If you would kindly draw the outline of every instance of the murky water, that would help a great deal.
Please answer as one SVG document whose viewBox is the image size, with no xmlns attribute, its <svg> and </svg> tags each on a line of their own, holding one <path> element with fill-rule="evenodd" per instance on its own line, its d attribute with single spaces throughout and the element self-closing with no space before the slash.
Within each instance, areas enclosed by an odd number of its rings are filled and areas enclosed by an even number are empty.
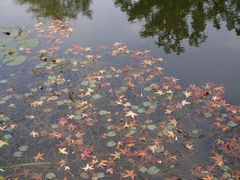
<svg viewBox="0 0 240 180">
<path fill-rule="evenodd" d="M 240 97 L 239 93 L 240 85 L 240 80 L 239 71 L 240 65 L 239 58 L 240 54 L 239 21 L 239 1 L 235 0 L 227 1 L 222 0 L 216 1 L 204 1 L 200 2 L 188 1 L 146 1 L 140 1 L 134 4 L 134 1 L 118 1 L 104 0 L 104 2 L 99 0 L 92 1 L 86 0 L 64 1 L 49 1 L 49 2 L 25 0 L 2 0 L 0 4 L 1 9 L 0 14 L 0 25 L 21 24 L 31 28 L 37 18 L 42 17 L 49 19 L 58 18 L 70 20 L 74 26 L 75 32 L 68 42 L 94 46 L 101 44 L 110 44 L 121 39 L 133 48 L 144 48 L 152 50 L 154 54 L 167 59 L 166 69 L 167 73 L 180 78 L 182 83 L 186 86 L 190 83 L 203 84 L 208 81 L 225 85 L 226 91 L 225 95 L 228 101 L 232 103 L 240 103 Z"/>
<path fill-rule="evenodd" d="M 240 62 L 240 2 L 236 0 L 222 1 L 169 1 L 93 0 L 53 0 L 49 1 L 33 0 L 1 0 L 0 5 L 0 26 L 23 25 L 12 29 L 1 29 L 0 76 L 0 178 L 39 179 L 181 179 L 240 179 L 239 165 L 240 159 L 239 135 L 240 113 L 240 78 L 239 74 Z M 31 31 L 27 37 L 27 30 Z"/>
</svg>

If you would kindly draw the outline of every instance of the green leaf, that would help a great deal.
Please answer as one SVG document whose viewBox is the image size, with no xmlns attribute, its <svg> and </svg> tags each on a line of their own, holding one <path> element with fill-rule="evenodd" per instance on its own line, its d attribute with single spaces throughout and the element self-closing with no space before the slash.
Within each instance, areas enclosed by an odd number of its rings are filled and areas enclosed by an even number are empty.
<svg viewBox="0 0 240 180">
<path fill-rule="evenodd" d="M 95 100 L 97 100 L 101 98 L 101 95 L 100 94 L 96 94 L 91 97 Z"/>
<path fill-rule="evenodd" d="M 28 150 L 28 146 L 24 145 L 20 146 L 19 149 L 18 147 L 19 151 L 23 151 L 21 152 L 26 151 Z"/>
<path fill-rule="evenodd" d="M 102 115 L 107 115 L 108 113 L 108 111 L 102 110 L 100 110 L 99 113 L 99 115 L 104 116 Z"/>
<path fill-rule="evenodd" d="M 113 141 L 109 141 L 107 144 L 108 147 L 114 147 L 116 144 L 117 143 Z"/>
<path fill-rule="evenodd" d="M 151 124 L 150 123 L 147 127 L 148 129 L 152 131 L 156 129 L 157 127 L 155 125 Z"/>
<path fill-rule="evenodd" d="M 108 138 L 109 137 L 113 137 L 116 136 L 116 133 L 113 131 L 111 131 L 107 133 Z"/>
<path fill-rule="evenodd" d="M 14 152 L 13 155 L 14 157 L 18 157 L 18 158 L 22 157 L 23 153 L 24 152 L 18 151 Z"/>
<path fill-rule="evenodd" d="M 0 84 L 4 84 L 9 80 L 3 79 L 1 81 L 0 79 Z"/>
<path fill-rule="evenodd" d="M 12 135 L 10 134 L 6 134 L 2 137 L 6 140 L 8 140 L 12 138 Z"/>
<path fill-rule="evenodd" d="M 21 42 L 20 46 L 26 48 L 31 48 L 37 46 L 39 42 L 37 39 L 26 39 L 22 41 Z"/>
<path fill-rule="evenodd" d="M 144 173 L 148 171 L 149 170 L 145 167 L 140 167 L 139 171 L 140 169 L 140 172 Z"/>
<path fill-rule="evenodd" d="M 237 125 L 235 122 L 231 121 L 230 121 L 226 124 L 231 127 L 236 127 Z"/>
<path fill-rule="evenodd" d="M 6 61 L 7 62 L 5 62 L 7 66 L 14 66 L 22 64 L 26 59 L 25 56 L 19 55 L 21 56 L 11 55 L 9 56 L 7 56 Z"/>
<path fill-rule="evenodd" d="M 151 166 L 153 167 L 150 167 L 147 171 L 148 174 L 153 175 L 157 174 L 160 170 L 156 167 L 155 166 Z"/>
<path fill-rule="evenodd" d="M 98 172 L 97 174 L 97 178 L 99 178 L 100 179 L 105 177 L 105 174 L 102 172 Z"/>
<path fill-rule="evenodd" d="M 56 174 L 52 172 L 50 172 L 46 174 L 46 179 L 52 179 L 56 178 Z"/>
</svg>

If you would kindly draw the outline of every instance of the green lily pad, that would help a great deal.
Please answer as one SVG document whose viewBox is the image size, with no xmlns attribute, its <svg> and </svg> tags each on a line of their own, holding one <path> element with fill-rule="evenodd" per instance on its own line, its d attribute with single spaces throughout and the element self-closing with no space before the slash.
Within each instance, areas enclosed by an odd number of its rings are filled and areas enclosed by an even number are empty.
<svg viewBox="0 0 240 180">
<path fill-rule="evenodd" d="M 111 131 L 107 133 L 108 138 L 109 137 L 113 137 L 116 136 L 116 133 L 113 131 Z"/>
<path fill-rule="evenodd" d="M 3 79 L 1 81 L 0 79 L 0 84 L 4 84 L 9 80 Z"/>
<path fill-rule="evenodd" d="M 237 125 L 235 122 L 231 121 L 230 121 L 226 124 L 231 127 L 236 127 Z"/>
<path fill-rule="evenodd" d="M 144 173 L 147 172 L 148 169 L 145 167 L 140 167 L 139 171 L 140 169 L 140 172 Z"/>
<path fill-rule="evenodd" d="M 102 172 L 98 172 L 97 174 L 97 178 L 99 178 L 100 179 L 105 177 L 105 174 Z"/>
<path fill-rule="evenodd" d="M 21 146 L 17 149 L 19 149 L 19 151 L 23 152 L 28 150 L 28 146 L 24 145 L 22 146 Z"/>
<path fill-rule="evenodd" d="M 147 127 L 148 129 L 152 131 L 156 129 L 157 127 L 155 125 L 151 124 L 150 123 Z"/>
<path fill-rule="evenodd" d="M 160 170 L 156 167 L 155 166 L 151 166 L 153 167 L 150 167 L 147 171 L 148 174 L 153 175 L 157 174 Z"/>
<path fill-rule="evenodd" d="M 107 115 L 108 113 L 108 111 L 102 110 L 100 110 L 99 113 L 99 115 L 104 116 L 102 115 Z"/>
<path fill-rule="evenodd" d="M 22 157 L 23 153 L 24 152 L 18 151 L 14 152 L 13 155 L 14 157 L 18 157 L 18 158 Z"/>
<path fill-rule="evenodd" d="M 8 55 L 5 61 L 7 66 L 14 66 L 22 64 L 26 59 L 25 56 L 19 55 L 21 56 L 14 55 L 10 55 L 9 57 Z"/>
<path fill-rule="evenodd" d="M 56 174 L 52 172 L 50 172 L 46 174 L 46 179 L 52 179 L 56 178 Z"/>
<path fill-rule="evenodd" d="M 102 96 L 100 94 L 96 94 L 91 97 L 95 100 L 96 100 L 100 99 Z"/>
<path fill-rule="evenodd" d="M 39 42 L 37 39 L 26 39 L 22 41 L 21 40 L 21 45 L 19 46 L 26 48 L 31 48 L 37 46 Z"/>
<path fill-rule="evenodd" d="M 112 141 L 109 141 L 107 144 L 108 147 L 112 147 L 116 146 L 116 142 Z"/>
</svg>

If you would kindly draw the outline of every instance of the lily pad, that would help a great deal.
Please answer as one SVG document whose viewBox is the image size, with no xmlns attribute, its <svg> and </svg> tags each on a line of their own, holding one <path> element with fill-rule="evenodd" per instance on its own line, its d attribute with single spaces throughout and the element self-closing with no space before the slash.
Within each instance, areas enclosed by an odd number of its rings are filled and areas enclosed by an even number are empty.
<svg viewBox="0 0 240 180">
<path fill-rule="evenodd" d="M 152 131 L 156 129 L 157 127 L 155 125 L 151 124 L 147 126 L 148 129 Z"/>
<path fill-rule="evenodd" d="M 8 81 L 6 79 L 2 79 L 1 81 L 0 79 L 0 84 L 4 84 Z"/>
<path fill-rule="evenodd" d="M 148 174 L 153 175 L 157 174 L 160 170 L 156 167 L 155 166 L 151 166 L 153 167 L 150 167 L 147 171 Z"/>
<path fill-rule="evenodd" d="M 28 150 L 28 146 L 24 145 L 23 145 L 18 148 L 19 150 L 19 151 L 23 152 Z"/>
<path fill-rule="evenodd" d="M 116 136 L 116 133 L 113 131 L 111 131 L 107 133 L 108 138 L 109 137 L 113 137 Z"/>
<path fill-rule="evenodd" d="M 101 98 L 101 95 L 100 94 L 96 94 L 91 97 L 96 100 L 97 100 Z"/>
<path fill-rule="evenodd" d="M 7 66 L 14 66 L 22 64 L 26 59 L 25 56 L 19 55 L 21 56 L 14 55 L 10 55 L 10 57 L 9 55 L 5 61 Z"/>
<path fill-rule="evenodd" d="M 108 114 L 108 111 L 102 110 L 100 110 L 99 113 L 99 115 L 103 116 L 104 115 Z"/>
<path fill-rule="evenodd" d="M 52 172 L 50 172 L 46 174 L 46 179 L 52 179 L 56 178 L 56 174 Z"/>
<path fill-rule="evenodd" d="M 39 42 L 37 39 L 26 39 L 22 41 L 20 46 L 26 48 L 31 48 L 37 46 Z"/>
<path fill-rule="evenodd" d="M 105 177 L 105 174 L 102 172 L 98 172 L 97 174 L 97 178 L 99 178 L 100 179 Z"/>
<path fill-rule="evenodd" d="M 24 152 L 18 151 L 14 152 L 13 155 L 14 157 L 18 157 L 18 158 L 22 157 L 23 153 Z"/>
<path fill-rule="evenodd" d="M 112 141 L 109 141 L 107 144 L 108 147 L 112 147 L 116 146 L 116 142 Z"/>
</svg>

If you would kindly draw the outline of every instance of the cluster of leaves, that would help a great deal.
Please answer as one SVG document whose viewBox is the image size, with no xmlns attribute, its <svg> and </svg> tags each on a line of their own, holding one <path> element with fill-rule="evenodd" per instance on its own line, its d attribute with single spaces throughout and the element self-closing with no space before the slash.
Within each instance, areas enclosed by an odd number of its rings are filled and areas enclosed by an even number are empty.
<svg viewBox="0 0 240 180">
<path fill-rule="evenodd" d="M 28 75 L 33 79 L 26 85 L 27 89 L 25 92 L 18 91 L 19 87 L 8 87 L 10 80 L 2 84 L 3 92 L 0 101 L 2 105 L 0 147 L 0 169 L 5 177 L 15 177 L 33 179 L 96 179 L 108 178 L 117 179 L 121 178 L 136 179 L 145 179 L 156 178 L 160 179 L 197 178 L 208 180 L 213 179 L 239 179 L 239 168 L 230 161 L 239 162 L 239 148 L 232 145 L 238 142 L 240 115 L 240 107 L 236 105 L 230 105 L 223 99 L 223 87 L 208 83 L 202 87 L 191 85 L 187 88 L 182 88 L 174 77 L 165 77 L 163 71 L 163 59 L 152 57 L 149 50 L 131 50 L 123 42 L 117 42 L 110 48 L 103 44 L 94 50 L 90 47 L 75 45 L 61 53 L 58 51 L 61 43 L 71 29 L 66 22 L 56 21 L 46 31 L 42 22 L 36 25 L 37 31 L 41 33 L 41 39 L 50 38 L 53 44 L 48 43 L 49 48 L 39 50 L 39 63 L 34 67 L 29 67 Z M 17 80 L 21 81 L 20 75 Z"/>
<path fill-rule="evenodd" d="M 0 39 L 1 37 L 0 46 L 0 61 L 9 66 L 13 66 L 21 64 L 26 60 L 26 55 L 25 57 L 24 53 L 30 53 L 30 52 L 34 46 L 38 45 L 38 40 L 29 38 L 29 32 L 25 32 L 23 31 L 21 26 L 17 27 L 13 26 L 14 27 L 4 27 L 0 28 Z"/>
</svg>

